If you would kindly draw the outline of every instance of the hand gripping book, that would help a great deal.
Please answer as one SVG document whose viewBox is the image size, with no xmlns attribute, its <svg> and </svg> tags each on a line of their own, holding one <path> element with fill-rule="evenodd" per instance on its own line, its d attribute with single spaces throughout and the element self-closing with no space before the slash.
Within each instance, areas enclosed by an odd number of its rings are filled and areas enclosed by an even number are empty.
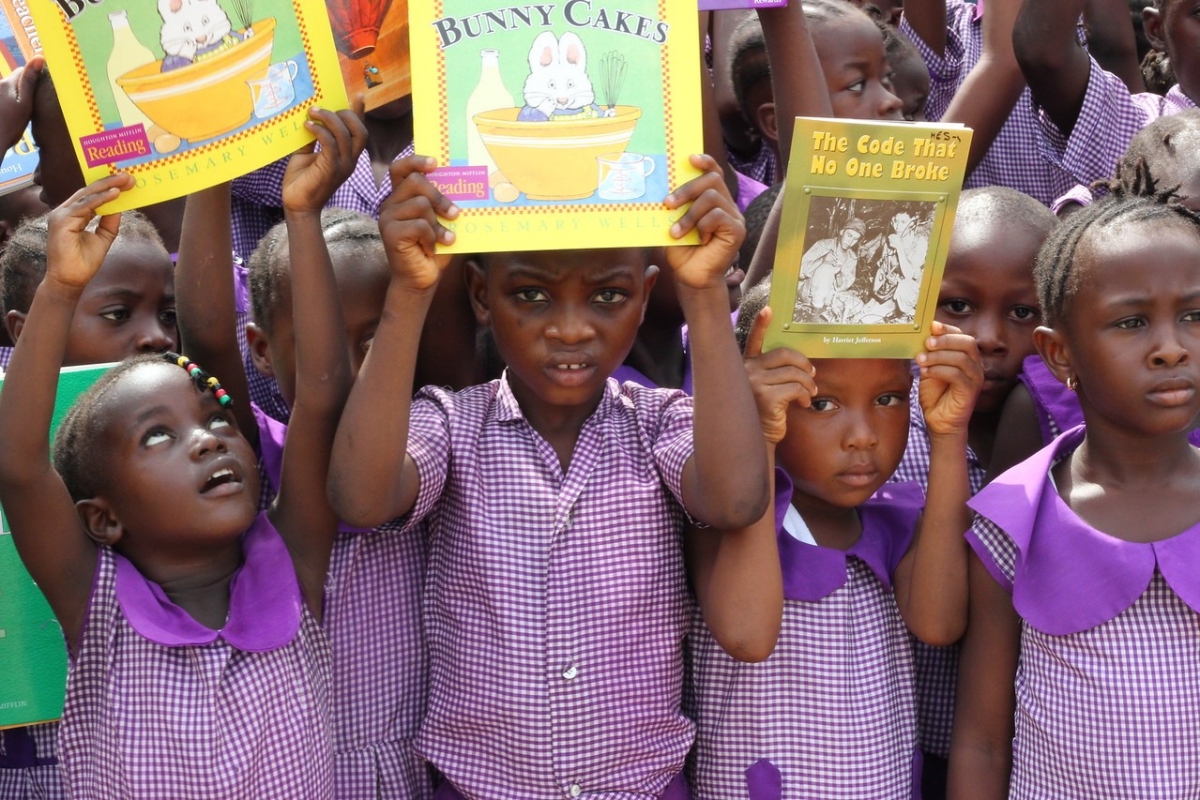
<svg viewBox="0 0 1200 800">
<path fill-rule="evenodd" d="M 303 127 L 312 104 L 336 111 L 348 106 L 324 0 L 28 0 L 85 179 L 90 182 L 122 170 L 134 176 L 137 187 L 101 209 L 104 214 L 176 198 L 248 173 L 290 153 L 314 138 Z"/>
<path fill-rule="evenodd" d="M 786 185 L 770 295 L 773 316 L 763 348 L 788 346 L 812 358 L 910 358 L 922 351 L 931 329 L 971 139 L 971 129 L 947 124 L 797 118 Z"/>
<path fill-rule="evenodd" d="M 61 717 L 65 693 L 67 669 L 67 653 L 62 630 L 45 598 L 24 567 L 13 543 L 7 520 L 0 508 L 0 677 L 0 729 L 55 720 Z M 51 438 L 69 408 L 111 365 L 90 365 L 79 367 L 66 367 L 61 370 L 51 427 Z"/>
<path fill-rule="evenodd" d="M 667 211 L 662 202 L 668 193 L 697 174 L 687 157 L 702 150 L 698 16 L 695 0 L 573 0 L 536 4 L 513 4 L 495 0 L 433 0 L 409 3 L 412 60 L 428 73 L 413 86 L 415 148 L 419 153 L 437 158 L 439 169 L 430 177 L 462 211 L 451 226 L 458 237 L 450 252 L 652 246 L 674 244 L 667 231 L 683 210 Z"/>
</svg>

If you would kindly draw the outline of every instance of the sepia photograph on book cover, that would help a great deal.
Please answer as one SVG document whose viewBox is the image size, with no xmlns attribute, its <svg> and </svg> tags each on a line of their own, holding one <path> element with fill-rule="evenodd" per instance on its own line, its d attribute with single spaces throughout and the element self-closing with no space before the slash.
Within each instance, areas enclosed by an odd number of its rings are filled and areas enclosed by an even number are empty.
<svg viewBox="0 0 1200 800">
<path fill-rule="evenodd" d="M 684 210 L 667 211 L 662 202 L 670 191 L 698 174 L 687 158 L 703 148 L 699 99 L 700 59 L 696 0 L 582 0 L 510 7 L 494 0 L 436 0 L 410 6 L 410 44 L 414 62 L 432 65 L 432 78 L 413 85 L 415 144 L 417 152 L 435 157 L 440 167 L 429 177 L 462 211 L 450 226 L 458 237 L 450 252 L 658 245 L 674 244 L 667 231 Z"/>
<path fill-rule="evenodd" d="M 764 345 L 766 349 L 787 345 L 811 357 L 911 358 L 921 351 L 932 323 L 970 140 L 970 129 L 953 126 L 805 119 L 797 119 L 769 302 L 775 312 Z"/>
<path fill-rule="evenodd" d="M 32 57 L 41 53 L 41 45 L 25 0 L 0 0 L 0 79 L 4 78 L 23 65 Z M 20 141 L 3 154 L 3 160 L 0 164 L 0 195 L 16 191 L 30 185 L 38 163 L 38 151 L 33 139 L 31 126 L 27 126 Z"/>
<path fill-rule="evenodd" d="M 314 138 L 303 127 L 311 105 L 337 110 L 348 106 L 324 0 L 29 0 L 51 74 L 77 75 L 82 79 L 55 83 L 85 178 L 89 182 L 122 170 L 134 176 L 137 187 L 101 209 L 104 214 L 170 199 L 237 177 L 288 154 Z"/>
<path fill-rule="evenodd" d="M 408 0 L 326 0 L 347 95 L 352 98 L 362 94 L 365 111 L 371 112 L 411 96 L 411 64 L 408 39 Z M 409 109 L 406 105 L 393 112 L 398 116 Z"/>
</svg>

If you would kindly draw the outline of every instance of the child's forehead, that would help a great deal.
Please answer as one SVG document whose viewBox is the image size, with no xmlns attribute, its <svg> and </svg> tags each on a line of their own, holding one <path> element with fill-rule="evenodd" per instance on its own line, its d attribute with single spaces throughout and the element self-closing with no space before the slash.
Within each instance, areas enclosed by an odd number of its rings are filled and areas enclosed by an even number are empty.
<svg viewBox="0 0 1200 800">
<path fill-rule="evenodd" d="M 486 256 L 485 263 L 489 276 L 501 279 L 522 275 L 536 274 L 548 280 L 561 281 L 606 275 L 614 273 L 628 273 L 637 277 L 643 276 L 648 263 L 646 251 L 640 248 L 594 248 L 587 249 L 552 251 L 525 251 L 506 253 L 493 253 Z"/>
<path fill-rule="evenodd" d="M 817 375 L 818 393 L 824 393 L 825 389 L 861 388 L 870 391 L 904 388 L 911 384 L 912 376 L 912 361 L 907 359 L 813 359 Z"/>
</svg>

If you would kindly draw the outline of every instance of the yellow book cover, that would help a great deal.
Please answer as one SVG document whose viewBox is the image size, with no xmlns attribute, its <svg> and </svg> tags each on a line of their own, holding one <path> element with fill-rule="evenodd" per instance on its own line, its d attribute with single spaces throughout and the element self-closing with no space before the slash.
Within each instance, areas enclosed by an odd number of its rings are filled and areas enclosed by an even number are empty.
<svg viewBox="0 0 1200 800">
<path fill-rule="evenodd" d="M 697 0 L 583 0 L 517 5 L 491 0 L 413 0 L 408 10 L 412 60 L 429 70 L 413 87 L 415 145 L 418 152 L 436 158 L 440 168 L 430 177 L 463 211 L 452 226 L 457 238 L 451 253 L 678 244 L 667 232 L 682 210 L 668 211 L 662 203 L 669 192 L 697 174 L 687 157 L 702 150 Z"/>
<path fill-rule="evenodd" d="M 122 170 L 135 177 L 137 186 L 100 210 L 109 213 L 176 198 L 253 171 L 289 153 L 313 138 L 303 127 L 310 105 L 342 110 L 348 104 L 323 0 L 28 0 L 85 178 L 89 182 Z"/>
<path fill-rule="evenodd" d="M 788 346 L 812 358 L 910 358 L 923 350 L 933 319 L 957 204 L 964 178 L 972 131 L 961 126 L 932 123 L 872 122 L 839 119 L 797 118 L 770 294 L 773 316 L 764 348 Z"/>
</svg>

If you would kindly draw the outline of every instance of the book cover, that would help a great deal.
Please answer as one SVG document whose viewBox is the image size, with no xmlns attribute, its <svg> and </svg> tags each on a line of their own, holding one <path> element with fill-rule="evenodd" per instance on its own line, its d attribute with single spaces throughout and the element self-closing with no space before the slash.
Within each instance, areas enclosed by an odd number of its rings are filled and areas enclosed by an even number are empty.
<svg viewBox="0 0 1200 800">
<path fill-rule="evenodd" d="M 410 43 L 414 62 L 428 65 L 427 78 L 413 85 L 415 144 L 417 152 L 437 158 L 440 168 L 430 177 L 463 211 L 451 227 L 458 237 L 450 252 L 477 252 L 675 244 L 667 232 L 682 210 L 668 211 L 661 203 L 669 192 L 697 174 L 687 157 L 702 150 L 698 16 L 695 0 L 579 0 L 533 5 L 507 5 L 497 0 L 433 0 L 410 6 Z"/>
<path fill-rule="evenodd" d="M 769 302 L 774 312 L 764 345 L 766 349 L 788 345 L 811 358 L 911 358 L 921 351 L 931 328 L 971 138 L 970 128 L 932 123 L 880 122 L 797 117 Z"/>
<path fill-rule="evenodd" d="M 67 672 L 67 655 L 62 630 L 44 597 L 25 569 L 15 549 L 7 520 L 0 508 L 0 676 L 0 729 L 58 719 L 62 714 Z M 90 365 L 82 367 L 66 367 L 61 371 L 51 428 L 51 438 L 68 409 L 111 365 Z"/>
<path fill-rule="evenodd" d="M 308 108 L 314 104 L 334 110 L 348 107 L 324 0 L 75 0 L 28 0 L 51 73 L 80 78 L 54 82 L 86 181 L 90 182 L 121 170 L 135 177 L 137 186 L 100 210 L 108 213 L 168 200 L 232 179 L 287 155 L 313 138 L 304 128 Z"/>
<path fill-rule="evenodd" d="M 411 69 L 408 38 L 408 0 L 326 0 L 346 89 L 349 96 L 364 95 L 365 110 L 370 111 L 411 94 Z"/>
<path fill-rule="evenodd" d="M 789 0 L 699 0 L 699 11 L 707 11 L 733 9 L 764 8 L 778 8 L 787 6 Z"/>
<path fill-rule="evenodd" d="M 0 0 L 0 79 L 6 77 L 34 56 L 41 54 L 41 45 L 25 0 Z M 27 126 L 21 141 L 4 153 L 0 168 L 0 195 L 28 186 L 32 181 L 38 162 L 38 153 L 32 137 L 31 126 Z"/>
</svg>

